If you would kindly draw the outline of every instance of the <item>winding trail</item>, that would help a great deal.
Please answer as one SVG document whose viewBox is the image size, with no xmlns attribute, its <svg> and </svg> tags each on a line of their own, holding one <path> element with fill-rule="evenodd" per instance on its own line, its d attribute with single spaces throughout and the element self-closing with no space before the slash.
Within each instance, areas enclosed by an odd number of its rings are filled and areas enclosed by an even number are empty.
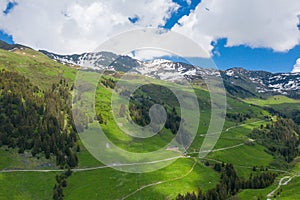
<svg viewBox="0 0 300 200">
<path fill-rule="evenodd" d="M 120 198 L 119 200 L 124 200 L 130 197 L 131 196 L 132 196 L 138 192 L 146 188 L 154 186 L 165 183 L 174 181 L 185 178 L 187 176 L 192 173 L 192 172 L 196 165 L 197 161 L 195 160 L 191 168 L 187 173 L 183 175 L 172 179 L 160 181 L 149 184 L 142 186 L 136 190 L 127 195 Z"/>
<path fill-rule="evenodd" d="M 240 127 L 245 126 L 250 124 L 254 124 L 262 122 L 265 122 L 269 120 L 258 120 L 260 121 L 251 122 L 237 125 L 230 127 L 221 132 L 222 133 L 228 132 L 229 130 Z M 214 133 L 200 134 L 199 135 L 199 136 L 204 137 L 208 136 L 209 137 L 214 137 L 214 135 L 218 135 L 221 133 L 217 132 L 212 132 Z"/>
<path fill-rule="evenodd" d="M 212 152 L 222 151 L 226 150 L 240 147 L 241 146 L 245 145 L 245 143 L 242 143 L 240 144 L 228 147 L 223 147 L 225 148 L 216 149 L 209 152 Z"/>
<path fill-rule="evenodd" d="M 230 130 L 234 128 L 245 126 L 250 124 L 254 124 L 267 121 L 269 120 L 260 120 L 258 121 L 247 123 L 242 124 L 227 128 L 224 132 L 228 132 Z"/>
<path fill-rule="evenodd" d="M 286 176 L 280 179 L 277 187 L 267 195 L 267 198 L 270 199 L 274 196 L 277 191 L 282 187 L 280 186 L 284 186 L 288 184 L 293 178 L 300 177 L 300 174 L 296 174 L 292 176 Z"/>
<path fill-rule="evenodd" d="M 171 160 L 175 160 L 179 158 L 184 158 L 184 156 L 176 156 L 178 157 L 174 157 L 161 160 L 152 161 L 141 163 L 137 163 L 121 164 L 117 164 L 107 165 L 95 167 L 80 168 L 76 169 L 71 169 L 72 172 L 79 172 L 90 171 L 107 168 L 115 167 L 130 166 L 143 165 L 152 164 L 156 163 L 169 161 Z M 40 172 L 44 173 L 51 172 L 63 172 L 66 170 L 62 169 L 58 169 L 40 170 L 36 170 L 18 169 L 3 169 L 5 170 L 1 170 L 0 173 L 20 172 Z"/>
<path fill-rule="evenodd" d="M 274 190 L 267 194 L 267 199 L 270 200 L 281 187 L 282 186 L 288 185 L 293 178 L 300 177 L 300 175 L 299 173 L 295 174 L 289 171 L 274 169 L 270 168 L 267 170 L 271 171 L 283 173 L 287 174 L 291 174 L 287 176 L 285 176 L 279 180 L 278 185 Z M 252 167 L 240 165 L 234 165 L 235 167 L 251 169 L 254 167 Z M 218 163 L 222 163 L 222 161 L 216 160 L 214 159 L 202 158 L 202 160 L 206 160 L 213 161 Z"/>
<path fill-rule="evenodd" d="M 245 143 L 241 143 L 239 144 L 227 147 L 216 149 L 210 150 L 200 151 L 203 152 L 215 152 L 227 150 L 237 148 L 241 146 L 245 145 Z M 197 151 L 195 151 L 190 153 L 188 154 L 198 154 L 201 152 Z"/>
</svg>

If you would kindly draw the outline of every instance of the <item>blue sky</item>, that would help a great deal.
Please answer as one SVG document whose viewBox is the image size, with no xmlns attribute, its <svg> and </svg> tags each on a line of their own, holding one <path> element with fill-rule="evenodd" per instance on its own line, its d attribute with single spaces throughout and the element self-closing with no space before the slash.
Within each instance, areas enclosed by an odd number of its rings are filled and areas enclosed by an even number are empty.
<svg viewBox="0 0 300 200">
<path fill-rule="evenodd" d="M 212 58 L 216 64 L 220 69 L 225 69 L 233 67 L 242 67 L 247 69 L 256 70 L 262 70 L 276 72 L 288 72 L 292 70 L 297 60 L 300 56 L 300 45 L 298 45 L 288 51 L 284 52 L 276 52 L 270 48 L 252 48 L 245 45 L 241 45 L 229 47 L 226 46 L 227 42 L 227 38 L 223 38 L 216 41 L 212 42 L 213 47 L 212 54 Z M 180 6 L 171 16 L 165 23 L 162 27 L 168 29 L 172 29 L 174 26 L 179 24 L 179 20 L 184 16 L 188 15 L 202 2 L 199 0 L 193 0 L 189 1 L 181 0 L 172 0 Z M 5 41 L 8 43 L 14 43 L 14 35 L 10 35 L 0 30 L 0 39 Z M 18 4 L 12 1 L 8 3 L 3 11 L 3 15 L 9 15 L 10 13 Z M 139 20 L 139 16 L 135 15 L 127 18 L 133 23 L 137 23 Z"/>
<path fill-rule="evenodd" d="M 4 31 L 0 30 L 0 39 L 10 44 L 13 44 L 14 43 L 13 38 L 12 36 L 5 33 Z M 8 4 L 6 6 L 5 10 L 2 11 L 4 15 L 10 14 L 8 13 L 18 4 L 15 2 L 8 2 Z"/>
<path fill-rule="evenodd" d="M 242 45 L 234 47 L 225 47 L 226 43 L 226 39 L 221 39 L 216 42 L 214 50 L 213 59 L 216 64 L 219 68 L 224 69 L 234 67 L 241 67 L 253 70 L 261 70 L 275 72 L 290 72 L 295 64 L 300 55 L 300 46 L 298 45 L 292 49 L 287 52 L 275 52 L 271 49 L 265 48 L 252 48 Z"/>
</svg>

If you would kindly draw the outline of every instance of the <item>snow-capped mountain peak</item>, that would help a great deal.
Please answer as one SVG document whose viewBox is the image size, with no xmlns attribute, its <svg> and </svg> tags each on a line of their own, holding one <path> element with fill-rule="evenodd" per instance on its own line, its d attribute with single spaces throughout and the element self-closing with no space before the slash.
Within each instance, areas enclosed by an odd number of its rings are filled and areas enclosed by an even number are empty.
<svg viewBox="0 0 300 200">
<path fill-rule="evenodd" d="M 49 57 L 59 62 L 69 64 L 80 66 L 87 69 L 100 70 L 106 69 L 110 70 L 128 72 L 139 74 L 162 80 L 171 81 L 179 81 L 183 79 L 186 79 L 190 81 L 204 79 L 210 76 L 222 76 L 226 89 L 233 94 L 238 94 L 241 90 L 244 96 L 257 96 L 261 94 L 283 94 L 291 97 L 300 98 L 300 73 L 278 73 L 274 74 L 269 72 L 261 71 L 252 71 L 241 68 L 233 68 L 223 71 L 219 71 L 215 69 L 210 69 L 193 66 L 189 64 L 162 59 L 157 59 L 145 62 L 134 59 L 128 56 L 120 56 L 110 52 L 102 52 L 67 55 L 58 55 L 44 51 L 40 51 Z"/>
</svg>

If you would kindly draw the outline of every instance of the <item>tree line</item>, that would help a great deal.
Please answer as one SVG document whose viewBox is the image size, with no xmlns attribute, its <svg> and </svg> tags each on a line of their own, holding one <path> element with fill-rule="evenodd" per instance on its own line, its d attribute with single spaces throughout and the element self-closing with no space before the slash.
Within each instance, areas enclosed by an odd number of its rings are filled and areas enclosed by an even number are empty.
<svg viewBox="0 0 300 200">
<path fill-rule="evenodd" d="M 232 164 L 216 163 L 213 168 L 218 172 L 221 173 L 220 177 L 220 181 L 214 188 L 209 190 L 205 193 L 199 188 L 197 192 L 187 193 L 183 195 L 179 193 L 175 200 L 223 200 L 231 198 L 243 189 L 258 189 L 267 187 L 271 185 L 274 181 L 277 175 L 271 172 L 266 172 L 256 175 L 250 174 L 250 177 L 246 180 L 238 176 Z"/>
<path fill-rule="evenodd" d="M 254 113 L 250 111 L 251 112 L 239 113 L 226 113 L 227 120 L 228 118 L 230 121 L 239 122 L 243 122 L 247 120 L 248 119 L 250 119 L 256 117 L 255 113 Z"/>
<path fill-rule="evenodd" d="M 63 189 L 67 187 L 67 178 L 71 176 L 72 174 L 72 172 L 70 168 L 68 168 L 68 170 L 64 172 L 59 175 L 56 175 L 56 183 L 53 189 L 53 194 L 52 196 L 53 200 L 63 200 L 64 195 L 63 190 Z"/>
</svg>

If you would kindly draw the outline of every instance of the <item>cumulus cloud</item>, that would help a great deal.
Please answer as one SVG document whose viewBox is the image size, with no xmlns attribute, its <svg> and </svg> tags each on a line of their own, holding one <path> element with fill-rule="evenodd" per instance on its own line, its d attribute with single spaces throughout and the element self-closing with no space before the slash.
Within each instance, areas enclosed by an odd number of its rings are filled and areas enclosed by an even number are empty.
<svg viewBox="0 0 300 200">
<path fill-rule="evenodd" d="M 8 15 L 0 14 L 0 28 L 7 33 L 13 35 L 14 42 L 21 43 L 39 49 L 44 49 L 60 53 L 76 53 L 93 50 L 101 43 L 110 37 L 123 31 L 131 30 L 138 27 L 157 27 L 164 24 L 172 12 L 178 10 L 178 5 L 170 0 L 147 0 L 133 1 L 117 0 L 113 1 L 97 0 L 79 0 L 75 1 L 63 0 L 55 0 L 51 1 L 45 0 L 15 0 L 18 4 Z M 127 18 L 137 16 L 139 20 L 133 25 Z M 1 1 L 0 5 L 2 9 L 9 2 Z"/>
<path fill-rule="evenodd" d="M 259 47 L 270 48 L 276 51 L 283 52 L 293 48 L 295 45 L 299 44 L 300 38 L 300 33 L 297 27 L 299 20 L 297 16 L 300 14 L 300 1 L 294 0 L 263 0 L 265 1 L 257 0 L 246 1 L 236 0 L 203 0 L 198 6 L 195 11 L 188 16 L 183 17 L 173 29 L 192 38 L 208 50 L 212 50 L 211 42 L 221 38 L 228 38 L 227 46 L 247 45 L 254 48 Z"/>
<path fill-rule="evenodd" d="M 300 58 L 298 58 L 295 65 L 294 66 L 293 71 L 292 69 L 292 73 L 300 73 Z"/>
<path fill-rule="evenodd" d="M 119 0 L 108 1 L 104 0 L 78 0 L 74 1 L 64 0 L 13 0 L 18 4 L 7 16 L 0 12 L 0 29 L 13 36 L 15 42 L 27 45 L 37 49 L 44 49 L 64 54 L 92 51 L 101 43 L 111 37 L 122 32 L 142 27 L 159 27 L 163 25 L 173 12 L 180 7 L 171 0 L 141 0 L 137 1 Z M 213 50 L 212 42 L 220 38 L 227 38 L 227 46 L 247 45 L 254 48 L 259 47 L 269 48 L 282 52 L 291 49 L 300 42 L 300 33 L 298 29 L 300 10 L 300 0 L 253 0 L 249 1 L 233 0 L 202 0 L 195 10 L 187 16 L 183 17 L 172 29 L 192 39 L 209 52 Z M 9 0 L 1 0 L 0 7 L 3 11 Z M 136 19 L 134 24 L 128 19 Z"/>
<path fill-rule="evenodd" d="M 171 31 L 167 31 L 160 29 L 159 30 L 155 29 L 148 28 L 147 30 L 139 29 L 131 31 L 124 32 L 123 34 L 117 35 L 99 46 L 95 51 L 106 51 L 113 52 L 117 54 L 125 54 L 134 56 L 135 58 L 144 59 L 151 59 L 157 57 L 175 55 L 175 56 L 184 58 L 189 57 L 199 57 L 206 58 L 210 57 L 208 52 L 200 48 L 197 43 L 181 34 Z"/>
<path fill-rule="evenodd" d="M 1 11 L 4 11 L 6 9 L 7 5 L 9 2 L 8 0 L 2 0 L 4 1 L 0 1 L 0 7 Z"/>
</svg>

